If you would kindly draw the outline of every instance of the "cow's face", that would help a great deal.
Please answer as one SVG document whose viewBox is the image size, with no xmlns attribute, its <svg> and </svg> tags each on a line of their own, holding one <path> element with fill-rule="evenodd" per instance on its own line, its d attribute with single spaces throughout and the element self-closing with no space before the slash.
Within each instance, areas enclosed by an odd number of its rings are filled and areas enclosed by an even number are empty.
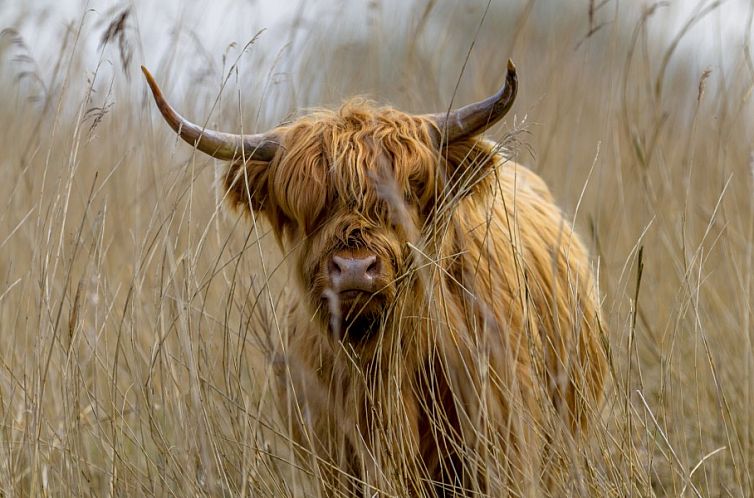
<svg viewBox="0 0 754 498">
<path fill-rule="evenodd" d="M 232 192 L 245 177 L 254 179 L 255 184 L 263 187 L 252 194 L 260 200 L 256 207 L 266 215 L 295 265 L 297 276 L 312 312 L 331 333 L 357 341 L 365 340 L 377 328 L 396 297 L 400 286 L 407 283 L 409 242 L 414 242 L 431 209 L 441 177 L 436 170 L 439 158 L 432 141 L 431 122 L 390 109 L 376 109 L 361 102 L 352 102 L 336 112 L 318 112 L 279 129 L 282 147 L 275 158 L 267 164 L 251 163 L 228 179 Z"/>
</svg>

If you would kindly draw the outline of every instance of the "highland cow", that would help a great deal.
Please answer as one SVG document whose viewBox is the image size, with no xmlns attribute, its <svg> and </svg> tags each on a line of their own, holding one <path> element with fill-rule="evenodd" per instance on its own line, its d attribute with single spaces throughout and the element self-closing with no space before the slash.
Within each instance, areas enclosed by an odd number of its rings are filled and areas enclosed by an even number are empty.
<svg viewBox="0 0 754 498">
<path fill-rule="evenodd" d="M 294 268 L 295 290 L 287 312 L 286 332 L 276 364 L 281 386 L 280 401 L 300 453 L 327 488 L 324 494 L 457 495 L 477 493 L 526 494 L 550 485 L 557 458 L 547 449 L 556 429 L 580 439 L 588 431 L 601 395 L 607 362 L 601 345 L 600 310 L 588 254 L 541 178 L 525 167 L 506 159 L 503 148 L 479 136 L 509 111 L 517 93 L 517 72 L 510 61 L 504 86 L 490 98 L 446 113 L 413 115 L 353 98 L 336 111 L 318 110 L 262 134 L 238 135 L 209 131 L 186 120 L 169 106 L 151 75 L 143 69 L 161 113 L 178 135 L 201 151 L 228 162 L 222 178 L 229 202 L 239 210 L 266 218 Z"/>
</svg>

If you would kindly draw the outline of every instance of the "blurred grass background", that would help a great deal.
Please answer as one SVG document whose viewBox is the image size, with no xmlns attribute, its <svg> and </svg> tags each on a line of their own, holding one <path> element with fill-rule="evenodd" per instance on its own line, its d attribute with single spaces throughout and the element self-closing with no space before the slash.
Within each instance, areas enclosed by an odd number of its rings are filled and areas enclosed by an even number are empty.
<svg viewBox="0 0 754 498">
<path fill-rule="evenodd" d="M 595 496 L 754 496 L 754 326 L 752 322 L 754 119 L 754 67 L 749 45 L 753 5 L 734 1 L 666 2 L 588 1 L 370 1 L 293 2 L 274 14 L 261 2 L 192 3 L 180 8 L 141 2 L 69 5 L 65 23 L 50 15 L 44 1 L 6 10 L 7 28 L 0 37 L 0 148 L 0 443 L 0 492 L 4 496 L 75 495 L 177 495 L 318 496 L 310 474 L 291 459 L 286 427 L 272 408 L 269 359 L 270 337 L 286 323 L 275 307 L 287 296 L 286 267 L 263 223 L 254 226 L 223 209 L 213 185 L 216 164 L 177 140 L 155 111 L 137 67 L 143 63 L 152 70 L 177 108 L 195 121 L 223 130 L 262 131 L 313 106 L 332 106 L 357 93 L 413 112 L 433 112 L 480 99 L 499 87 L 509 55 L 518 65 L 521 88 L 512 114 L 489 134 L 498 140 L 514 127 L 528 130 L 517 159 L 543 176 L 591 249 L 603 300 L 613 366 L 601 423 L 573 471 L 576 488 Z"/>
</svg>

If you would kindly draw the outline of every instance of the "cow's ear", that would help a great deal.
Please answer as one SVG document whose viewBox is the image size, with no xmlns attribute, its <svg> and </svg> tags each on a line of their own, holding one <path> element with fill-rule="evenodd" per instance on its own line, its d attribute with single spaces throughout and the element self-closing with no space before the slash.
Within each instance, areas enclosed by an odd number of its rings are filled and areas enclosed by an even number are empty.
<svg viewBox="0 0 754 498">
<path fill-rule="evenodd" d="M 464 198 L 483 190 L 490 184 L 494 169 L 498 163 L 502 162 L 502 156 L 496 151 L 495 144 L 482 139 L 474 137 L 449 144 L 443 152 L 443 161 L 445 168 L 445 191 L 446 197 L 457 198 Z"/>
<path fill-rule="evenodd" d="M 223 166 L 224 172 L 221 178 L 226 201 L 234 208 L 248 214 L 252 209 L 256 212 L 264 213 L 270 210 L 269 188 L 269 161 L 235 161 Z"/>
</svg>

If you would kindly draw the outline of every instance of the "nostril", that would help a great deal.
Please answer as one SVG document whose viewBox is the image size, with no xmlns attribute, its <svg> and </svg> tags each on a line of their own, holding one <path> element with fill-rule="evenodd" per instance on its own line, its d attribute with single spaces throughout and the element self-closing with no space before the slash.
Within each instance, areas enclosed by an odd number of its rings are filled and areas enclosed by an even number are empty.
<svg viewBox="0 0 754 498">
<path fill-rule="evenodd" d="M 380 267 L 378 258 L 375 256 L 369 256 L 368 261 L 367 267 L 365 273 L 369 276 L 373 276 L 378 273 L 379 273 Z"/>
<path fill-rule="evenodd" d="M 342 258 L 340 258 L 336 256 L 332 258 L 331 259 L 329 263 L 328 268 L 330 275 L 336 276 L 342 273 L 343 269 L 341 265 L 337 260 Z"/>
</svg>

